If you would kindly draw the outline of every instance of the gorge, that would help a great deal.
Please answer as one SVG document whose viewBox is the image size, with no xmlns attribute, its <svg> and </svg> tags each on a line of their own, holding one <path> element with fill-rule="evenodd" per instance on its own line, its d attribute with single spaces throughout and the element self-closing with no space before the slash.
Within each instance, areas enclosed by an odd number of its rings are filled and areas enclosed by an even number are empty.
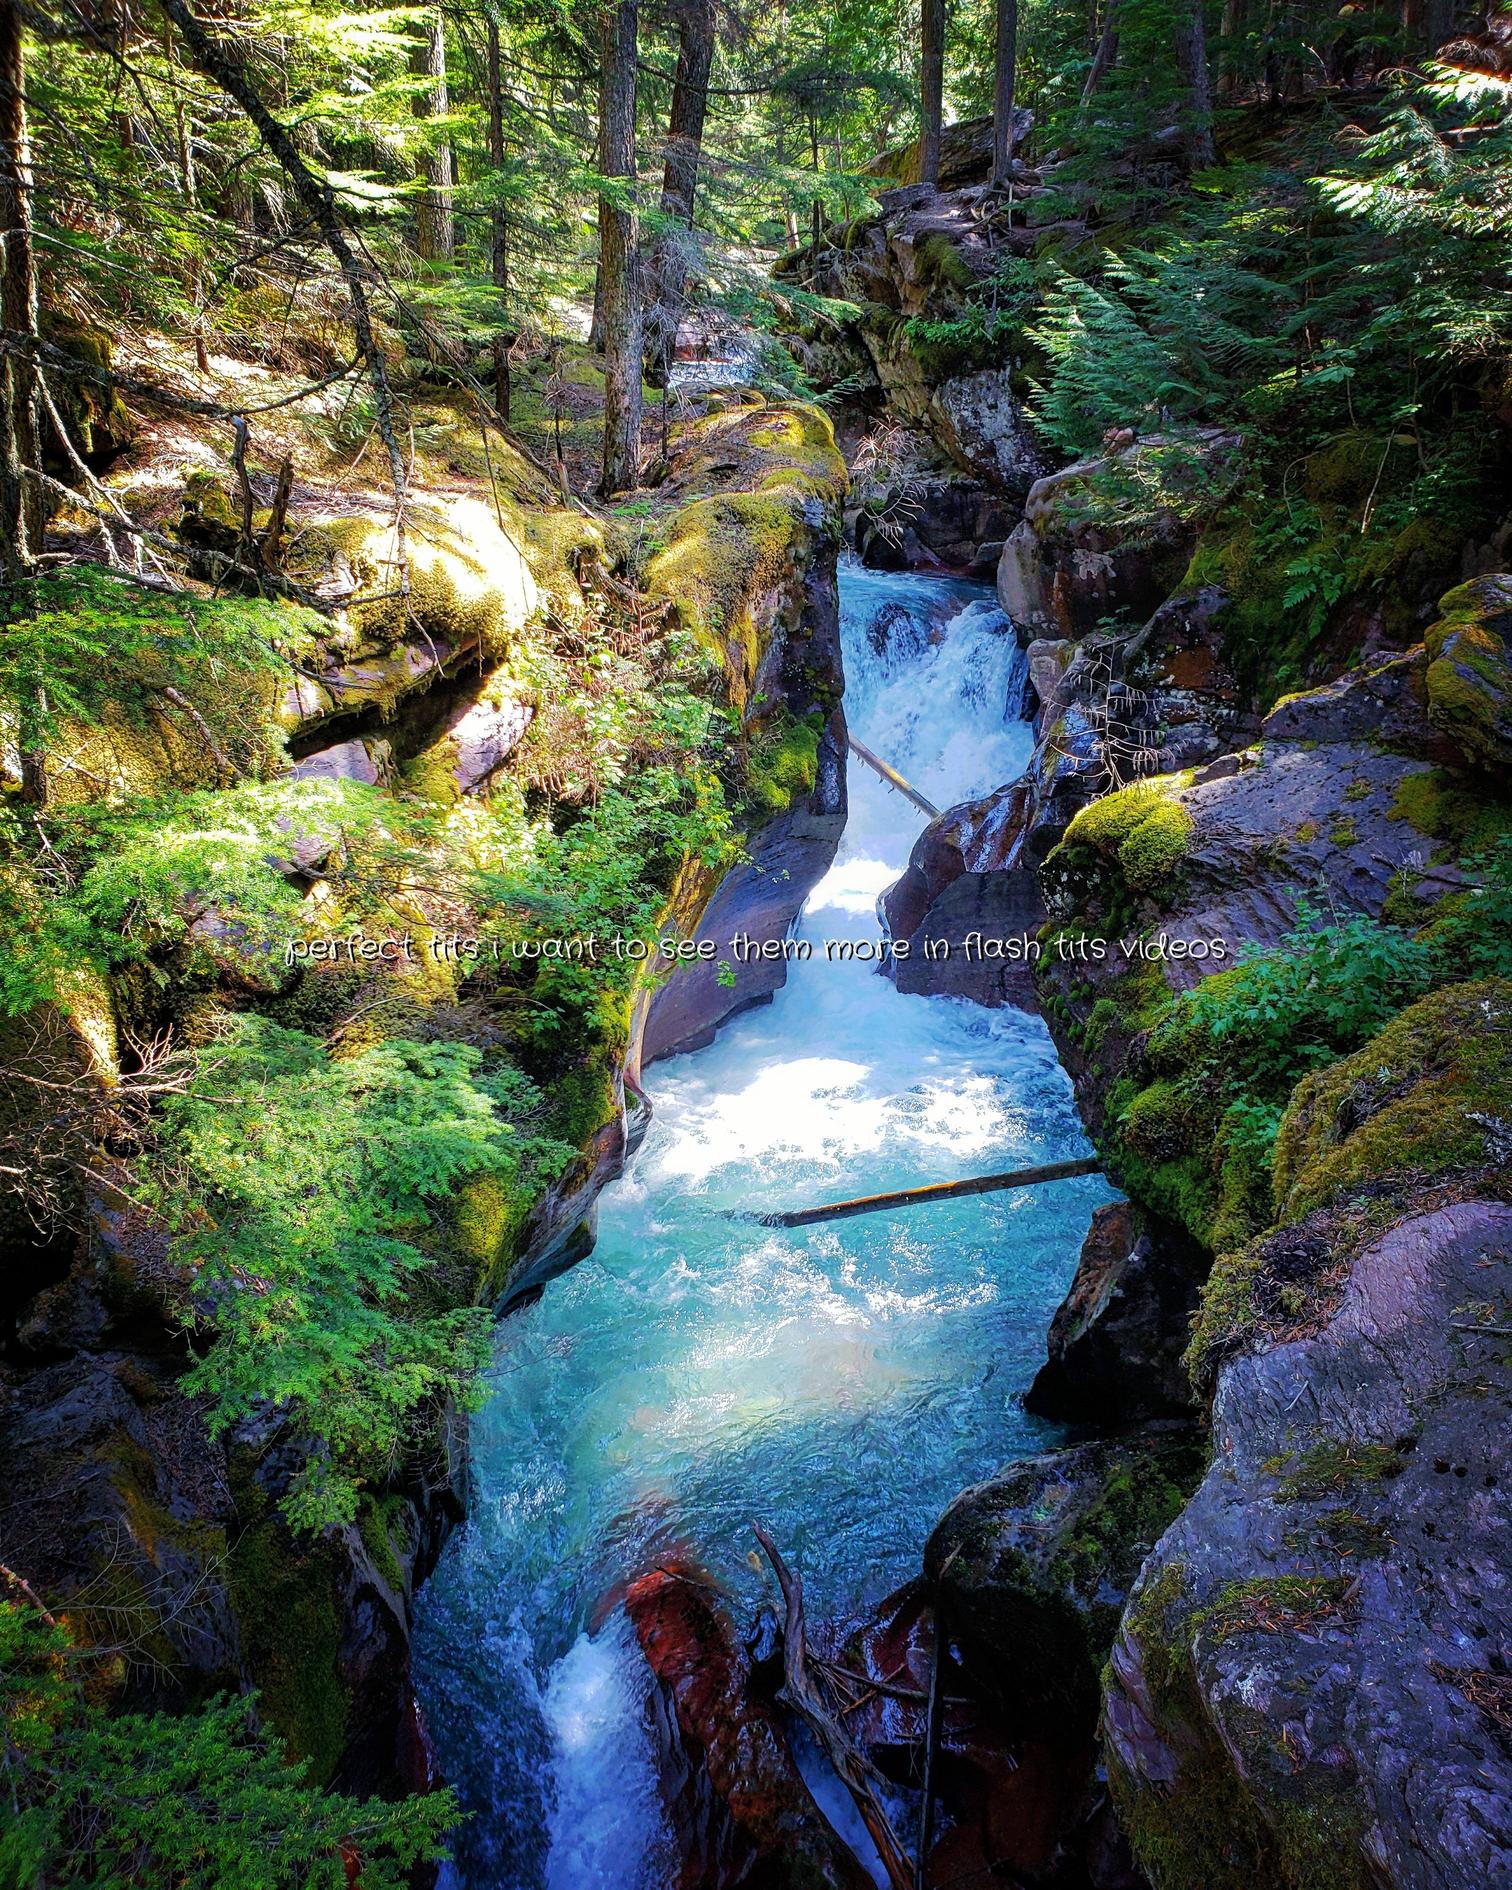
<svg viewBox="0 0 1512 1890">
<path fill-rule="evenodd" d="M 953 1890 L 1469 1890 L 1512 1880 L 1512 797 L 1511 27 L 1458 9 L 1039 4 L 610 5 L 93 10 L 0 4 L 0 1890 Z M 1056 1179 L 795 1226 L 772 1220 L 851 1196 L 1049 1166 Z"/>
</svg>

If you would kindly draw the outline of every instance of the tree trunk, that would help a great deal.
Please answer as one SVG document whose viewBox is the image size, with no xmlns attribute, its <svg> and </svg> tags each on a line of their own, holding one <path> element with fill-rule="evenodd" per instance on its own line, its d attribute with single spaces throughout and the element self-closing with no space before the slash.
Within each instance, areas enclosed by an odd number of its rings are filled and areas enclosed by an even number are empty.
<svg viewBox="0 0 1512 1890">
<path fill-rule="evenodd" d="M 449 140 L 442 138 L 426 150 L 416 174 L 424 186 L 416 203 L 416 246 L 419 256 L 430 262 L 450 262 L 454 257 L 455 239 L 451 195 L 453 183 L 452 151 Z M 411 59 L 411 72 L 430 81 L 429 90 L 415 97 L 415 114 L 422 119 L 444 118 L 449 110 L 444 21 L 439 7 L 425 20 Z"/>
<path fill-rule="evenodd" d="M 36 336 L 36 294 L 29 202 L 31 183 L 26 120 L 22 14 L 15 0 L 0 0 L 0 321 L 10 332 Z M 35 359 L 28 353 L 8 349 L 0 358 L 0 556 L 8 585 L 29 577 L 41 546 L 42 516 L 40 488 L 32 475 L 38 468 L 38 391 Z"/>
<path fill-rule="evenodd" d="M 921 104 L 920 181 L 933 187 L 939 183 L 943 103 L 944 49 L 946 22 L 946 0 L 922 0 L 922 26 L 920 96 Z"/>
<path fill-rule="evenodd" d="M 25 608 L 23 588 L 35 569 L 43 532 L 38 441 L 38 391 L 36 363 L 31 354 L 10 348 L 0 355 L 0 577 L 0 622 Z M 31 184 L 25 105 L 25 69 L 21 12 L 14 0 L 0 0 L 0 323 L 10 332 L 35 339 L 37 310 L 29 199 Z M 45 736 L 47 697 L 40 686 L 19 703 L 18 741 L 22 799 L 38 807 L 49 798 Z"/>
<path fill-rule="evenodd" d="M 1435 53 L 1454 33 L 1454 0 L 1425 0 L 1425 29 L 1427 50 Z"/>
<path fill-rule="evenodd" d="M 1213 114 L 1202 0 L 1189 0 L 1185 16 L 1177 21 L 1176 54 L 1178 65 L 1189 91 L 1186 139 L 1189 161 L 1193 170 L 1210 166 L 1216 161 L 1213 131 Z"/>
<path fill-rule="evenodd" d="M 600 493 L 607 497 L 637 485 L 642 411 L 643 333 L 638 219 L 632 203 L 618 204 L 601 195 L 599 202 L 600 248 L 600 285 L 605 347 L 605 387 L 603 457 Z M 601 13 L 600 138 L 604 177 L 631 182 L 635 175 L 636 64 L 638 44 L 638 0 L 610 0 Z"/>
<path fill-rule="evenodd" d="M 1231 97 L 1236 92 L 1238 84 L 1236 61 L 1247 23 L 1247 0 L 1224 0 L 1221 29 L 1223 43 L 1220 79 L 1220 89 L 1225 97 Z"/>
<path fill-rule="evenodd" d="M 997 188 L 1009 189 L 1011 185 L 1011 165 L 1014 140 L 1015 82 L 1017 55 L 1018 0 L 996 0 L 995 84 L 994 95 L 992 185 Z"/>
<path fill-rule="evenodd" d="M 1081 103 L 1086 106 L 1117 61 L 1119 46 L 1118 0 L 1108 0 L 1101 32 L 1084 85 Z"/>
<path fill-rule="evenodd" d="M 492 342 L 494 365 L 494 403 L 501 419 L 507 422 L 511 419 L 512 392 L 509 354 L 517 333 L 510 318 L 509 233 L 508 207 L 497 193 L 491 211 L 490 246 L 491 280 L 500 297 L 497 318 L 501 325 Z M 503 113 L 501 50 L 497 21 L 491 13 L 487 19 L 487 71 L 490 161 L 496 170 L 495 193 L 502 189 L 502 171 L 506 159 Z"/>
<path fill-rule="evenodd" d="M 242 108 L 285 173 L 295 193 L 335 259 L 346 286 L 359 355 L 366 363 L 374 400 L 377 427 L 387 455 L 394 496 L 395 564 L 402 596 L 410 589 L 406 547 L 407 473 L 395 426 L 393 398 L 384 356 L 374 331 L 363 271 L 343 229 L 329 181 L 317 177 L 306 164 L 287 127 L 277 119 L 247 75 L 244 63 L 222 40 L 212 34 L 184 0 L 160 0 L 164 11 L 178 28 L 198 67 Z M 0 11 L 10 2 L 0 0 Z"/>
<path fill-rule="evenodd" d="M 714 0 L 685 0 L 678 13 L 679 53 L 671 103 L 660 209 L 664 218 L 678 226 L 659 235 L 652 256 L 649 304 L 652 309 L 648 377 L 656 386 L 666 384 L 675 354 L 678 327 L 687 304 L 688 251 L 680 231 L 692 229 L 715 34 Z"/>
</svg>

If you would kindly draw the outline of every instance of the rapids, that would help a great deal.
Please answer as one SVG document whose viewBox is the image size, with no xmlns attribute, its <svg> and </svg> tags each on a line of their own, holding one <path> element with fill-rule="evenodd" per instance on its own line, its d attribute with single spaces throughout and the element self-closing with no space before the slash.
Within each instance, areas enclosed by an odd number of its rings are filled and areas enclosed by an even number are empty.
<svg viewBox="0 0 1512 1890">
<path fill-rule="evenodd" d="M 1019 1013 L 899 994 L 870 964 L 827 960 L 823 941 L 878 937 L 875 900 L 903 869 L 923 816 L 853 759 L 849 822 L 835 866 L 807 901 L 797 934 L 816 943 L 772 1004 L 733 1021 L 710 1048 L 652 1069 L 653 1122 L 625 1177 L 604 1194 L 595 1253 L 501 1325 L 486 1408 L 472 1422 L 472 1508 L 421 1598 L 415 1648 L 421 1695 L 442 1768 L 468 1810 L 447 1890 L 657 1890 L 670 1876 L 648 1732 L 644 1670 L 613 1591 L 670 1551 L 696 1557 L 724 1583 L 741 1618 L 764 1593 L 748 1523 L 760 1517 L 804 1575 L 812 1615 L 850 1615 L 916 1573 L 925 1536 L 957 1490 L 1057 1435 L 1019 1408 L 1093 1208 L 1109 1191 L 1098 1177 L 780 1233 L 730 1219 L 727 1210 L 794 1205 L 1087 1153 L 1069 1087 L 1042 1023 Z M 841 583 L 848 717 L 857 734 L 942 807 L 1016 777 L 1029 757 L 1022 653 L 984 587 L 846 568 Z"/>
</svg>

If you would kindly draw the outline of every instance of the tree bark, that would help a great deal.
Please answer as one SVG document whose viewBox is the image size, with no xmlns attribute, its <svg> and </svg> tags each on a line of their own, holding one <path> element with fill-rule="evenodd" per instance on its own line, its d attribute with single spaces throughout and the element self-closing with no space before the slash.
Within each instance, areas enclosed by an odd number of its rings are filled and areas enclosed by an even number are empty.
<svg viewBox="0 0 1512 1890">
<path fill-rule="evenodd" d="M 508 206 L 497 193 L 491 209 L 490 248 L 491 280 L 499 296 L 498 319 L 502 325 L 493 338 L 494 380 L 494 403 L 501 419 L 510 422 L 512 397 L 510 355 L 516 332 L 510 317 L 509 232 Z M 500 38 L 496 19 L 490 14 L 487 20 L 487 76 L 489 124 L 489 158 L 496 171 L 495 193 L 502 189 L 502 172 L 506 157 L 503 112 L 503 89 Z"/>
<path fill-rule="evenodd" d="M 419 256 L 430 262 L 450 262 L 454 257 L 455 237 L 451 196 L 453 184 L 452 152 L 449 140 L 444 137 L 431 145 L 421 159 L 417 173 L 423 187 L 416 204 L 416 246 Z M 415 114 L 422 119 L 444 118 L 449 109 L 444 21 L 439 7 L 427 16 L 411 57 L 411 69 L 415 76 L 429 79 L 429 90 L 415 97 Z"/>
<path fill-rule="evenodd" d="M 22 13 L 15 0 L 0 0 L 0 325 L 11 332 L 36 337 L 36 290 L 30 212 L 31 179 L 25 107 L 25 72 Z M 10 348 L 0 359 L 0 555 L 7 584 L 14 585 L 29 577 L 41 547 L 42 523 L 41 493 L 34 476 L 38 466 L 38 391 L 35 355 Z"/>
<path fill-rule="evenodd" d="M 651 331 L 648 352 L 648 378 L 656 385 L 666 384 L 675 354 L 677 331 L 687 304 L 688 252 L 680 231 L 692 229 L 715 34 L 714 0 L 684 0 L 678 11 L 679 51 L 671 103 L 660 208 L 664 218 L 678 226 L 659 235 L 652 254 L 650 280 Z"/>
<path fill-rule="evenodd" d="M 374 398 L 377 425 L 388 459 L 395 500 L 396 561 L 401 592 L 408 594 L 409 584 L 405 544 L 405 518 L 408 488 L 406 467 L 394 423 L 393 400 L 384 357 L 373 330 L 363 272 L 341 226 L 332 188 L 309 169 L 286 127 L 275 118 L 248 78 L 243 64 L 219 38 L 213 38 L 184 0 L 161 0 L 164 11 L 178 28 L 197 66 L 242 108 L 289 179 L 297 197 L 335 259 L 347 289 L 358 353 L 366 364 Z"/>
<path fill-rule="evenodd" d="M 1235 65 L 1239 46 L 1245 32 L 1247 21 L 1247 0 L 1224 0 L 1221 28 L 1223 42 L 1220 77 L 1220 89 L 1225 97 L 1233 97 L 1238 85 L 1238 76 Z"/>
<path fill-rule="evenodd" d="M 1203 12 L 1203 0 L 1188 0 L 1186 14 L 1178 20 L 1176 38 L 1177 61 L 1188 90 L 1187 150 L 1192 169 L 1210 167 L 1216 160 L 1213 130 L 1213 111 Z"/>
<path fill-rule="evenodd" d="M 932 186 L 939 183 L 943 113 L 944 44 L 946 27 L 946 0 L 922 0 L 922 23 L 920 91 L 921 115 L 920 160 L 920 182 Z"/>
<path fill-rule="evenodd" d="M 600 291 L 604 332 L 605 380 L 603 456 L 600 493 L 607 497 L 637 485 L 642 412 L 643 330 L 638 218 L 631 202 L 619 203 L 602 194 L 599 201 L 600 249 Z M 638 44 L 638 0 L 610 0 L 601 13 L 600 134 L 604 177 L 631 183 L 635 176 L 636 67 Z"/>
<path fill-rule="evenodd" d="M 1087 105 L 1117 61 L 1119 46 L 1118 0 L 1108 0 L 1101 32 L 1083 88 L 1082 105 Z"/>
<path fill-rule="evenodd" d="M 1014 137 L 1015 85 L 1017 54 L 1018 0 L 996 0 L 996 23 L 992 185 L 1002 189 L 1010 188 Z"/>
</svg>

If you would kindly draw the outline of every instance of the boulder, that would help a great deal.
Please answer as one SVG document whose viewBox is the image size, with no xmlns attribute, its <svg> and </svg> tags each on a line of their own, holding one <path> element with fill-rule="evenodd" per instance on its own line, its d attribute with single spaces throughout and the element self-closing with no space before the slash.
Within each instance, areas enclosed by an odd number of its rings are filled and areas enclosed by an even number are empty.
<svg viewBox="0 0 1512 1890">
<path fill-rule="evenodd" d="M 1482 769 L 1505 769 L 1512 760 L 1512 576 L 1496 575 L 1476 579 L 1450 592 L 1440 601 L 1441 617 L 1426 633 L 1427 668 L 1426 683 L 1430 721 L 1452 741 L 1467 763 Z"/>
<path fill-rule="evenodd" d="M 476 698 L 465 697 L 447 714 L 440 737 L 427 752 L 427 760 L 439 760 L 448 767 L 457 791 L 468 795 L 485 790 L 491 778 L 509 757 L 529 727 L 535 710 L 502 680 L 495 680 Z"/>
<path fill-rule="evenodd" d="M 754 1691 L 749 1660 L 714 1589 L 693 1570 L 661 1566 L 629 1585 L 624 1608 L 653 1677 L 663 1792 L 681 1858 L 675 1890 L 868 1890 L 869 1876 L 835 1833 L 813 1800 L 793 1759 L 782 1720 L 773 1705 Z"/>
<path fill-rule="evenodd" d="M 1089 1744 L 1096 1716 L 1099 1675 L 1117 1630 L 1122 1604 L 1147 1554 L 1201 1477 L 1206 1449 L 1193 1428 L 1176 1422 L 1027 1457 L 958 1496 L 937 1525 L 925 1548 L 924 1565 L 969 1674 L 1000 1699 L 1014 1724 L 1034 1732 L 1076 1725 Z"/>
<path fill-rule="evenodd" d="M 963 120 L 944 126 L 941 132 L 939 183 L 944 190 L 985 181 L 990 174 L 993 152 L 993 119 L 986 117 Z M 918 184 L 920 173 L 920 144 L 918 140 L 886 151 L 862 167 L 863 174 L 890 180 L 901 186 Z M 1033 112 L 1024 107 L 1015 107 L 1013 141 L 1014 150 L 1022 148 L 1034 125 Z"/>
<path fill-rule="evenodd" d="M 1262 1327 L 1220 1370 L 1212 1413 L 1213 1464 L 1190 1504 L 1147 1560 L 1112 1654 L 1104 1721 L 1110 1780 L 1136 1855 L 1163 1890 L 1308 1890 L 1319 1883 L 1368 1890 L 1455 1890 L 1512 1880 L 1512 1752 L 1506 1659 L 1512 1643 L 1512 1505 L 1504 1443 L 1512 1393 L 1502 1312 L 1512 1296 L 1512 1206 L 1472 1196 L 1420 1207 L 1383 1232 L 1366 1218 L 1314 1258 L 1314 1290 L 1277 1303 L 1290 1325 Z"/>
<path fill-rule="evenodd" d="M 1074 1422 L 1121 1423 L 1184 1412 L 1191 1406 L 1191 1390 L 1183 1360 L 1207 1259 L 1170 1228 L 1155 1236 L 1141 1229 L 1139 1217 L 1126 1200 L 1096 1208 L 1070 1291 L 1053 1318 L 1048 1340 L 1048 1359 L 1036 1375 L 1025 1400 L 1026 1408 L 1040 1415 Z"/>
<path fill-rule="evenodd" d="M 1037 479 L 1027 493 L 1023 519 L 1005 543 L 997 577 L 998 599 L 1026 637 L 1081 636 L 1114 618 L 1146 619 L 1174 587 L 1189 560 L 1196 536 L 1196 518 L 1170 509 L 1142 520 L 1136 533 L 1100 521 L 1087 501 L 1090 482 L 1137 477 L 1142 457 L 1180 455 L 1192 481 L 1221 481 L 1238 447 L 1237 436 L 1210 428 L 1191 441 L 1178 442 L 1151 435 L 1108 455 L 1084 460 Z"/>
<path fill-rule="evenodd" d="M 887 970 L 900 991 L 917 994 L 962 996 L 991 1007 L 1038 1008 L 1033 986 L 1032 941 L 1045 915 L 1034 873 L 1012 864 L 1026 805 L 1026 787 L 1020 782 L 981 799 L 946 811 L 930 822 L 916 842 L 906 872 L 883 896 L 880 909 L 891 939 L 908 946 L 907 954 L 889 956 Z"/>
<path fill-rule="evenodd" d="M 313 752 L 292 764 L 289 772 L 292 779 L 303 780 L 353 781 L 364 785 L 375 785 L 387 780 L 392 770 L 392 752 L 387 740 L 354 738 Z"/>
<path fill-rule="evenodd" d="M 1026 494 L 1047 469 L 1006 369 L 992 368 L 950 378 L 934 388 L 929 401 L 930 432 L 948 455 L 962 469 L 979 477 L 997 493 Z"/>
<path fill-rule="evenodd" d="M 980 579 L 990 579 L 1002 541 L 1011 523 L 1009 502 L 979 481 L 958 473 L 910 474 L 857 492 L 860 502 L 849 512 L 850 530 L 858 557 L 872 569 L 904 569 L 934 566 Z"/>
</svg>

